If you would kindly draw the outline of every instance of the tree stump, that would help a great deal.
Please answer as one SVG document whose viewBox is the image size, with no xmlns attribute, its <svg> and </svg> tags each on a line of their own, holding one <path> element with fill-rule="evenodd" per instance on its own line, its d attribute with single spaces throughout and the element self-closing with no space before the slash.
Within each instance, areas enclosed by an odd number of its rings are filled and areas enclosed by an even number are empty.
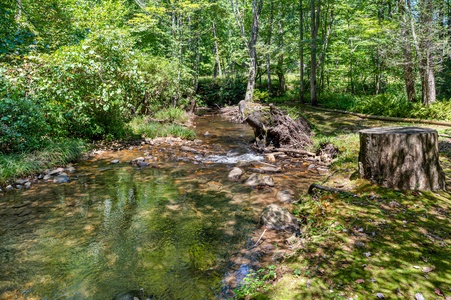
<svg viewBox="0 0 451 300">
<path fill-rule="evenodd" d="M 360 177 L 367 179 L 384 187 L 405 190 L 444 190 L 446 187 L 444 173 L 439 163 L 438 144 L 438 134 L 436 130 L 414 127 L 383 127 L 379 128 L 368 129 L 359 131 L 360 137 L 359 169 Z"/>
</svg>

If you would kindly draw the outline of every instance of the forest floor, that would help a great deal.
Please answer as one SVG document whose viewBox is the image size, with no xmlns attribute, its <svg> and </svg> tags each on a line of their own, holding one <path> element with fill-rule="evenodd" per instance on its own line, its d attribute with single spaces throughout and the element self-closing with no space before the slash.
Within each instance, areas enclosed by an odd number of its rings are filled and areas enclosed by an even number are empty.
<svg viewBox="0 0 451 300">
<path fill-rule="evenodd" d="M 291 241 L 293 252 L 280 263 L 270 265 L 251 276 L 238 292 L 239 297 L 248 299 L 451 299 L 451 192 L 396 191 L 375 186 L 357 176 L 357 160 L 359 148 L 358 130 L 372 127 L 389 126 L 413 126 L 434 128 L 441 134 L 448 128 L 425 125 L 392 123 L 363 119 L 354 116 L 317 111 L 308 107 L 302 107 L 301 112 L 314 126 L 318 141 L 330 140 L 342 151 L 340 157 L 331 165 L 330 172 L 320 184 L 350 191 L 353 195 L 335 194 L 320 192 L 313 195 L 303 195 L 295 206 L 295 213 L 302 221 L 301 237 Z M 451 139 L 442 136 L 439 140 L 440 162 L 446 174 L 447 190 L 451 191 Z"/>
</svg>

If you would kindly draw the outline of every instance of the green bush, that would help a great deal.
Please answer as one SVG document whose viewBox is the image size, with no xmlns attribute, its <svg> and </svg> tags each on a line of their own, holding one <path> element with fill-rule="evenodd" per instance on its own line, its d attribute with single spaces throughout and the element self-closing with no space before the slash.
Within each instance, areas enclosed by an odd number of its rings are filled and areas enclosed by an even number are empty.
<svg viewBox="0 0 451 300">
<path fill-rule="evenodd" d="M 159 110 L 154 114 L 154 118 L 160 121 L 167 122 L 173 122 L 184 123 L 188 121 L 189 120 L 189 116 L 183 109 L 179 108 L 170 107 L 163 109 Z"/>
<path fill-rule="evenodd" d="M 12 85 L 12 79 L 3 67 L 0 71 L 0 153 L 19 152 L 23 152 L 32 151 L 38 149 L 48 141 L 48 135 L 51 130 L 51 126 L 47 123 L 41 104 L 31 97 L 25 95 L 24 90 L 19 86 Z"/>
<path fill-rule="evenodd" d="M 187 70 L 182 67 L 180 81 L 175 63 L 162 58 L 156 58 L 133 49 L 135 41 L 128 31 L 117 29 L 115 30 L 105 30 L 89 35 L 81 44 L 62 48 L 52 54 L 43 56 L 40 62 L 44 67 L 40 68 L 39 80 L 35 89 L 40 98 L 48 99 L 46 108 L 48 113 L 54 121 L 62 126 L 62 131 L 73 136 L 99 139 L 107 136 L 117 138 L 123 138 L 125 125 L 135 114 L 148 114 L 153 110 L 173 104 L 175 99 L 190 96 L 192 92 L 188 84 L 190 76 Z"/>
</svg>

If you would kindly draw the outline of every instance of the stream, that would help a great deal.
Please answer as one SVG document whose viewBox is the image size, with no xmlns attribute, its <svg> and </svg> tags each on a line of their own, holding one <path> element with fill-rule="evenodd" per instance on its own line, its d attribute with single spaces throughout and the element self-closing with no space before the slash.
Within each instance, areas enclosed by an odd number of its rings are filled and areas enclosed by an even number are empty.
<svg viewBox="0 0 451 300">
<path fill-rule="evenodd" d="M 257 227 L 258 215 L 265 205 L 276 202 L 275 193 L 283 188 L 288 189 L 295 195 L 305 190 L 316 177 L 307 171 L 308 163 L 290 162 L 292 168 L 274 176 L 275 188 L 256 189 L 228 180 L 227 174 L 238 161 L 257 161 L 265 159 L 251 150 L 248 144 L 254 134 L 248 125 L 231 123 L 219 116 L 199 116 L 195 120 L 198 140 L 190 143 L 190 147 L 209 151 L 179 151 L 183 141 L 175 139 L 153 144 L 145 144 L 118 151 L 99 151 L 92 157 L 73 165 L 75 169 L 67 183 L 39 182 L 28 188 L 0 195 L 0 299 L 111 299 L 122 293 L 142 289 L 145 296 L 152 294 L 155 299 L 222 299 L 227 288 L 224 278 L 234 272 L 243 272 L 247 265 L 236 259 L 237 253 L 249 246 L 251 236 Z M 138 167 L 128 162 L 142 156 L 149 158 L 150 166 Z M 120 160 L 116 165 L 110 162 L 115 159 Z"/>
</svg>

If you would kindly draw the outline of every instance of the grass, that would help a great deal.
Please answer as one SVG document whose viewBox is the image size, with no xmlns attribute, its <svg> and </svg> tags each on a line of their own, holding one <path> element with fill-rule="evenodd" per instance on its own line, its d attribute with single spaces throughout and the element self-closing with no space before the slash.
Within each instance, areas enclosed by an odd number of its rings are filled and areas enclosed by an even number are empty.
<svg viewBox="0 0 451 300">
<path fill-rule="evenodd" d="M 189 120 L 189 116 L 183 109 L 179 108 L 170 107 L 168 108 L 162 109 L 156 112 L 154 116 L 154 118 L 160 121 L 165 122 L 170 122 L 185 123 Z"/>
<path fill-rule="evenodd" d="M 175 137 L 179 137 L 185 139 L 194 139 L 196 135 L 193 130 L 181 125 L 169 123 L 170 124 L 165 123 L 153 122 L 144 117 L 135 117 L 128 125 L 132 133 L 136 135 L 148 138 L 164 137 L 168 137 L 170 136 Z"/>
<path fill-rule="evenodd" d="M 301 222 L 301 235 L 298 239 L 298 245 L 289 257 L 279 264 L 275 271 L 277 280 L 270 280 L 256 292 L 250 295 L 245 299 L 376 299 L 376 294 L 381 293 L 388 299 L 414 299 L 416 293 L 421 293 L 425 299 L 436 299 L 451 295 L 451 196 L 450 192 L 432 192 L 398 191 L 382 188 L 356 177 L 359 146 L 358 130 L 371 127 L 393 125 L 377 121 L 365 120 L 344 115 L 319 113 L 304 107 L 302 113 L 307 116 L 314 125 L 316 146 L 325 142 L 331 142 L 340 149 L 341 153 L 335 162 L 330 166 L 331 171 L 328 177 L 323 178 L 321 184 L 350 190 L 354 196 L 318 192 L 313 195 L 302 195 L 294 209 L 294 213 Z M 451 167 L 451 147 L 442 147 L 440 160 L 448 181 L 448 189 L 450 189 Z M 438 128 L 440 132 L 448 133 L 450 129 Z M 439 142 L 451 146 L 448 139 Z"/>
<path fill-rule="evenodd" d="M 79 160 L 82 156 L 86 149 L 86 144 L 80 140 L 68 140 L 70 139 L 58 142 L 52 142 L 44 149 L 30 153 L 14 154 L 0 154 L 0 185 L 5 185 L 8 181 L 40 172 L 44 169 L 62 165 Z"/>
</svg>

